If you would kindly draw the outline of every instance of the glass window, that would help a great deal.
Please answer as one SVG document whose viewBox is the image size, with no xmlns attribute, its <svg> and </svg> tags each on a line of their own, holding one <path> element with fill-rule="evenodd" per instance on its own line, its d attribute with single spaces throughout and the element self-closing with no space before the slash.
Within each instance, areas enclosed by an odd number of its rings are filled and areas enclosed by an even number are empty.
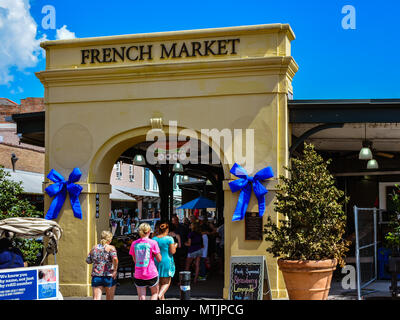
<svg viewBox="0 0 400 320">
<path fill-rule="evenodd" d="M 119 180 L 123 179 L 122 178 L 121 162 L 117 162 L 116 165 L 116 178 Z"/>
<path fill-rule="evenodd" d="M 158 186 L 156 177 L 153 175 L 153 190 L 158 190 Z"/>
<path fill-rule="evenodd" d="M 149 190 L 149 171 L 151 171 L 147 168 L 145 168 L 144 177 L 144 186 L 145 190 Z"/>
</svg>

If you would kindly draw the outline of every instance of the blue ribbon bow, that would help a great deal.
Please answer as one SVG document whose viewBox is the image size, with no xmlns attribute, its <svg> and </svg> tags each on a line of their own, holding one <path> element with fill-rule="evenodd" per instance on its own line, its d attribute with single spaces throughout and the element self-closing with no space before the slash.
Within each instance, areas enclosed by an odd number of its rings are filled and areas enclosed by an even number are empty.
<svg viewBox="0 0 400 320">
<path fill-rule="evenodd" d="M 256 173 L 255 177 L 248 176 L 248 175 L 245 169 L 236 163 L 235 163 L 230 172 L 237 177 L 240 178 L 229 183 L 229 187 L 233 193 L 241 190 L 236 208 L 232 217 L 232 221 L 236 221 L 241 220 L 244 218 L 250 199 L 252 190 L 253 189 L 258 201 L 259 212 L 259 216 L 262 217 L 264 213 L 265 209 L 265 195 L 269 191 L 259 182 L 274 176 L 271 166 L 269 166 L 263 169 Z"/>
<path fill-rule="evenodd" d="M 83 188 L 79 185 L 75 184 L 81 177 L 81 172 L 79 168 L 74 168 L 69 177 L 68 181 L 65 180 L 63 176 L 53 169 L 49 173 L 47 178 L 56 183 L 49 185 L 45 190 L 50 197 L 54 197 L 49 209 L 46 214 L 45 219 L 49 220 L 56 219 L 65 201 L 67 191 L 68 191 L 73 212 L 76 218 L 82 219 L 82 212 L 79 200 L 79 196 Z"/>
</svg>

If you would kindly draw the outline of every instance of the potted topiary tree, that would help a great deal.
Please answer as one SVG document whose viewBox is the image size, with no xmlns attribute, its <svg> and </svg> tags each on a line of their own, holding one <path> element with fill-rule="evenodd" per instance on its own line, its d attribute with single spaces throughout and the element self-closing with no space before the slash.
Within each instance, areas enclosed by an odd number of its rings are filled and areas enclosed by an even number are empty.
<svg viewBox="0 0 400 320">
<path fill-rule="evenodd" d="M 389 227 L 392 229 L 385 236 L 386 245 L 391 251 L 388 263 L 388 270 L 392 276 L 392 283 L 390 287 L 391 293 L 392 291 L 392 296 L 397 298 L 400 293 L 400 290 L 397 284 L 398 280 L 398 276 L 400 273 L 400 196 L 399 198 L 400 189 L 399 185 L 395 185 L 396 188 L 391 195 L 392 202 L 395 208 L 395 212 L 391 214 L 390 218 Z"/>
<path fill-rule="evenodd" d="M 385 237 L 387 247 L 391 249 L 392 253 L 391 254 L 392 257 L 400 257 L 400 195 L 399 197 L 400 190 L 400 186 L 396 184 L 395 187 L 396 188 L 390 196 L 392 201 L 395 208 L 395 212 L 391 214 L 390 219 L 389 226 L 392 230 L 386 234 Z"/>
<path fill-rule="evenodd" d="M 333 272 L 336 268 L 337 264 L 344 265 L 344 255 L 348 248 L 350 242 L 343 239 L 346 223 L 346 214 L 343 207 L 348 200 L 344 193 L 336 187 L 334 178 L 330 173 L 327 168 L 331 160 L 325 161 L 316 152 L 312 144 L 304 144 L 304 153 L 301 159 L 292 158 L 290 168 L 284 167 L 289 173 L 288 177 L 280 176 L 282 183 L 278 185 L 277 200 L 275 204 L 275 212 L 284 216 L 276 225 L 269 216 L 264 228 L 265 240 L 272 243 L 267 251 L 275 257 L 279 257 L 278 262 L 279 267 L 283 274 L 289 298 L 295 300 L 325 300 L 328 296 Z"/>
</svg>

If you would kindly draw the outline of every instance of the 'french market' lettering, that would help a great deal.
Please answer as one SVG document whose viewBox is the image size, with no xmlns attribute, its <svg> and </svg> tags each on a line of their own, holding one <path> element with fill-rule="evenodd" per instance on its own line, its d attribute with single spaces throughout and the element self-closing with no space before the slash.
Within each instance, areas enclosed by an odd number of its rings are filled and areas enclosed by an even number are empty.
<svg viewBox="0 0 400 320">
<path fill-rule="evenodd" d="M 232 55 L 237 54 L 237 44 L 240 43 L 240 39 L 225 39 L 223 40 L 211 40 L 176 43 L 173 43 L 168 45 L 160 44 L 161 53 L 159 59 L 196 57 L 201 56 L 209 56 Z M 108 63 L 116 62 L 153 60 L 153 45 L 132 45 L 134 46 L 112 47 L 97 49 L 85 49 L 81 50 L 81 55 L 82 57 L 81 64 Z"/>
</svg>

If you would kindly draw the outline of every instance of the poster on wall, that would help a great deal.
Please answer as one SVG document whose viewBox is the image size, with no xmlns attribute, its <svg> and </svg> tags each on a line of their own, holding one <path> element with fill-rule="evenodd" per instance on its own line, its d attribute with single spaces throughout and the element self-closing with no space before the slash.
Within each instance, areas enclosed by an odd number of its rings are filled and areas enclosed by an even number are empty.
<svg viewBox="0 0 400 320">
<path fill-rule="evenodd" d="M 270 287 L 267 272 L 266 264 L 264 256 L 232 256 L 230 263 L 230 279 L 229 300 L 263 300 L 265 294 L 265 299 L 271 299 Z"/>
<path fill-rule="evenodd" d="M 0 300 L 57 300 L 59 289 L 59 272 L 57 264 L 45 266 L 24 268 L 4 269 L 0 269 Z"/>
</svg>

